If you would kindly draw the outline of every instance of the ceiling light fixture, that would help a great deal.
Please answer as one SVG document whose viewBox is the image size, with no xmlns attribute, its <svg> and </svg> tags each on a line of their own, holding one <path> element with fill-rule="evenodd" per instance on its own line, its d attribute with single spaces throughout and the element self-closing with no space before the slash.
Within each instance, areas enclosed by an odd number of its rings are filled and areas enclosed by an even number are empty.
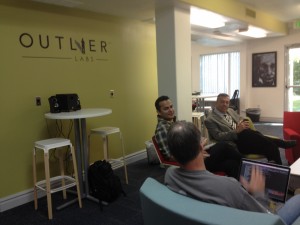
<svg viewBox="0 0 300 225">
<path fill-rule="evenodd" d="M 190 23 L 193 25 L 195 25 L 210 28 L 217 28 L 225 26 L 225 22 L 227 22 L 223 17 L 215 13 L 205 10 L 193 7 L 191 7 L 190 16 Z"/>
<path fill-rule="evenodd" d="M 239 30 L 238 34 L 240 35 L 256 38 L 261 38 L 266 37 L 268 32 L 266 30 L 249 25 L 248 30 Z"/>
</svg>

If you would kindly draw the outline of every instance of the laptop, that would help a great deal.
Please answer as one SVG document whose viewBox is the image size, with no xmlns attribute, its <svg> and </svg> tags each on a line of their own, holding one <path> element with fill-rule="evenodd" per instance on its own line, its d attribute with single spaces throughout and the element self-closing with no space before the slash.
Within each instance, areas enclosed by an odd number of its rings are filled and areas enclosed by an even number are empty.
<svg viewBox="0 0 300 225">
<path fill-rule="evenodd" d="M 274 210 L 278 210 L 285 202 L 287 198 L 288 192 L 288 187 L 290 175 L 290 167 L 285 166 L 281 165 L 246 159 L 242 159 L 240 167 L 240 176 L 242 176 L 249 181 L 251 176 L 251 170 L 252 166 L 258 166 L 261 170 L 265 177 L 265 193 L 271 201 L 270 204 L 270 209 Z"/>
</svg>

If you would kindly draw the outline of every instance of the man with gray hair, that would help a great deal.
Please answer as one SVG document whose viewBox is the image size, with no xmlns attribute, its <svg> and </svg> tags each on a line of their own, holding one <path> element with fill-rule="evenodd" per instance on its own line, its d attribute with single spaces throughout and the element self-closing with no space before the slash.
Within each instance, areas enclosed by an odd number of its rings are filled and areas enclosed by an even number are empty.
<svg viewBox="0 0 300 225">
<path fill-rule="evenodd" d="M 279 164 L 282 164 L 280 153 L 278 147 L 283 148 L 289 148 L 294 146 L 298 143 L 294 140 L 284 140 L 277 138 L 266 136 L 261 133 L 250 128 L 249 120 L 237 114 L 234 110 L 229 108 L 230 99 L 229 95 L 225 93 L 222 93 L 218 95 L 216 103 L 215 108 L 204 121 L 209 134 L 212 140 L 217 142 L 224 141 L 229 143 L 237 149 L 241 153 L 246 155 L 249 154 L 259 154 L 267 156 L 268 161 Z"/>
<path fill-rule="evenodd" d="M 243 210 L 266 213 L 270 213 L 268 209 L 269 203 L 268 198 L 264 195 L 265 183 L 265 178 L 259 168 L 253 166 L 251 173 L 251 178 L 249 182 L 241 178 L 240 183 L 235 179 L 228 177 L 215 175 L 206 170 L 203 154 L 203 147 L 201 143 L 201 133 L 193 123 L 182 121 L 174 123 L 170 128 L 167 137 L 169 149 L 174 158 L 180 163 L 180 167 L 169 167 L 166 172 L 165 177 L 165 183 L 171 190 L 198 200 L 210 203 L 222 205 Z M 292 224 L 300 215 L 300 195 L 296 195 L 286 202 L 286 204 L 276 212 L 287 225 Z"/>
</svg>

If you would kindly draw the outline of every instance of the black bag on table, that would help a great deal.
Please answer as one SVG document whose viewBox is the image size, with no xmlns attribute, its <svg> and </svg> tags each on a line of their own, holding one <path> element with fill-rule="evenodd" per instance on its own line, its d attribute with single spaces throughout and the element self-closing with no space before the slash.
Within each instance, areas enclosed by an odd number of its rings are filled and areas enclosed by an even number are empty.
<svg viewBox="0 0 300 225">
<path fill-rule="evenodd" d="M 102 210 L 102 202 L 110 203 L 117 199 L 122 193 L 125 197 L 126 195 L 123 189 L 120 179 L 114 172 L 110 163 L 105 160 L 99 160 L 90 165 L 88 171 L 88 178 L 89 184 L 90 194 L 99 200 L 100 205 Z"/>
</svg>

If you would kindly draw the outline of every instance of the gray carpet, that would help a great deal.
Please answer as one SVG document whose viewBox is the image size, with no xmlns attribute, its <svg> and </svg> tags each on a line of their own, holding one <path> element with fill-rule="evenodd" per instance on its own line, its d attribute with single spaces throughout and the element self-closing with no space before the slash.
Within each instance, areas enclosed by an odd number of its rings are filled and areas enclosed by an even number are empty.
<svg viewBox="0 0 300 225">
<path fill-rule="evenodd" d="M 254 123 L 255 128 L 262 133 L 266 135 L 270 135 L 275 136 L 281 138 L 283 137 L 283 124 L 281 123 L 263 123 L 257 122 L 259 123 Z"/>
<path fill-rule="evenodd" d="M 139 188 L 147 177 L 152 177 L 161 182 L 162 183 L 165 169 L 160 168 L 158 165 L 149 165 L 147 159 L 144 159 L 132 164 L 128 165 L 128 169 L 129 185 L 123 184 L 123 187 L 127 195 L 126 197 L 122 196 L 108 206 L 105 206 L 102 212 L 98 204 L 87 199 L 83 200 L 83 206 L 80 210 L 77 203 L 59 211 L 55 209 L 58 206 L 63 203 L 62 194 L 60 193 L 56 193 L 52 195 L 53 213 L 53 219 L 48 221 L 47 212 L 47 202 L 45 197 L 38 200 L 39 206 L 38 211 L 35 211 L 33 202 L 28 203 L 10 210 L 4 212 L 0 214 L 0 225 L 142 225 L 143 223 L 139 195 Z M 123 169 L 119 169 L 115 171 L 120 177 L 123 183 Z M 70 199 L 75 197 L 69 194 Z"/>
</svg>

